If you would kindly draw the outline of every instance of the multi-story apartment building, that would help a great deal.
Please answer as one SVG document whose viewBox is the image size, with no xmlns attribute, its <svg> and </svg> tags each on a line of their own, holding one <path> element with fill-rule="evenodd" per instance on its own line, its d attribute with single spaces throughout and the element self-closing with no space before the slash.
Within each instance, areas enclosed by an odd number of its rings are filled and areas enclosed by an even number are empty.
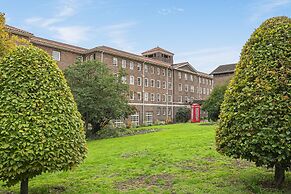
<svg viewBox="0 0 291 194">
<path fill-rule="evenodd" d="M 215 86 L 228 84 L 231 79 L 234 75 L 236 64 L 227 64 L 225 65 L 221 65 L 219 66 L 209 74 L 212 75 L 213 75 L 214 85 Z"/>
<path fill-rule="evenodd" d="M 128 118 L 136 125 L 145 124 L 152 124 L 157 121 L 175 120 L 175 115 L 179 107 L 188 106 L 195 100 L 205 100 L 212 90 L 213 86 L 213 79 L 210 75 L 200 72 L 195 69 L 188 62 L 173 64 L 173 58 L 174 54 L 166 50 L 159 47 L 144 52 L 140 55 L 135 54 L 112 48 L 105 46 L 101 46 L 91 49 L 87 49 L 42 38 L 37 37 L 30 33 L 14 27 L 6 26 L 9 32 L 27 39 L 34 45 L 46 51 L 57 61 L 60 68 L 63 69 L 74 63 L 77 58 L 84 60 L 98 60 L 104 63 L 111 69 L 113 73 L 117 73 L 121 67 L 127 74 L 122 78 L 125 83 L 129 84 L 129 103 L 136 107 L 137 112 Z"/>
</svg>

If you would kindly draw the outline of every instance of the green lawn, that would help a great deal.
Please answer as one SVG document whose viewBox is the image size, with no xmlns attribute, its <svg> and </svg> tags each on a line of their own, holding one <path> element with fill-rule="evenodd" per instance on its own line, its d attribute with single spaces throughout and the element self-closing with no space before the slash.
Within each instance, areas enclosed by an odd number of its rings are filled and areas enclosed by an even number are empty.
<svg viewBox="0 0 291 194">
<path fill-rule="evenodd" d="M 278 191 L 267 186 L 273 177 L 273 171 L 261 168 L 257 168 L 252 164 L 245 161 L 231 159 L 218 154 L 215 150 L 214 138 L 215 134 L 215 126 L 211 126 L 188 123 L 154 127 L 163 129 L 161 131 L 147 134 L 117 138 L 92 141 L 88 142 L 89 153 L 87 158 L 83 164 L 74 170 L 69 172 L 47 173 L 32 179 L 29 184 L 31 194 L 32 193 L 107 193 L 208 193 L 291 193 L 291 174 L 288 173 L 284 190 Z M 8 192 L 17 193 L 19 185 L 11 188 L 2 187 L 0 182 L 0 193 L 6 193 Z"/>
</svg>

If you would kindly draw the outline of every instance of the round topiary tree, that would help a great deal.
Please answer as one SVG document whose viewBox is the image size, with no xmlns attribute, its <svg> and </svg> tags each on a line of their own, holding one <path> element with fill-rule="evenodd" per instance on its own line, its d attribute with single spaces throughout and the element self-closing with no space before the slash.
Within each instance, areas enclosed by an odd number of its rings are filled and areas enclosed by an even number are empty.
<svg viewBox="0 0 291 194">
<path fill-rule="evenodd" d="M 21 193 L 28 193 L 28 179 L 32 178 L 44 172 L 49 172 L 70 169 L 83 161 L 86 153 L 85 136 L 83 128 L 83 123 L 75 102 L 61 70 L 57 66 L 56 62 L 43 50 L 30 46 L 20 46 L 8 54 L 0 60 L 0 166 L 0 180 L 4 181 L 6 185 L 11 186 L 21 181 Z"/>
<path fill-rule="evenodd" d="M 221 110 L 219 126 L 216 133 L 216 138 L 217 150 L 223 154 L 237 158 L 243 158 L 254 162 L 258 166 L 265 166 L 269 168 L 275 167 L 275 183 L 277 187 L 281 186 L 284 180 L 286 170 L 290 168 L 291 162 L 291 79 L 291 19 L 287 17 L 276 17 L 267 20 L 253 33 L 243 48 L 239 62 L 236 67 L 235 75 L 229 85 L 225 95 Z"/>
</svg>

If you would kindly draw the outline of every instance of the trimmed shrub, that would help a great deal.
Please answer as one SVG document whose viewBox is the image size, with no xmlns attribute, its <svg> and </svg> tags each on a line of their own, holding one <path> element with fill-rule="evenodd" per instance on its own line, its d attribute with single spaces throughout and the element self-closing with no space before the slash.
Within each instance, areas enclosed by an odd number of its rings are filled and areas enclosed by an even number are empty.
<svg viewBox="0 0 291 194">
<path fill-rule="evenodd" d="M 30 46 L 20 46 L 4 57 L 0 61 L 0 167 L 0 180 L 4 181 L 8 186 L 14 185 L 20 181 L 28 183 L 28 179 L 32 178 L 44 172 L 50 172 L 62 170 L 68 170 L 82 162 L 86 155 L 85 137 L 82 121 L 72 94 L 66 82 L 62 72 L 58 67 L 55 61 L 43 50 Z"/>
<path fill-rule="evenodd" d="M 253 33 L 243 48 L 239 62 L 236 67 L 235 75 L 231 81 L 225 94 L 224 101 L 222 104 L 219 126 L 217 130 L 216 137 L 217 150 L 225 155 L 237 158 L 243 158 L 254 162 L 258 166 L 265 166 L 271 168 L 275 167 L 275 182 L 278 187 L 282 185 L 285 171 L 290 168 L 291 162 L 291 84 L 291 19 L 287 17 L 276 17 L 267 20 Z"/>
<path fill-rule="evenodd" d="M 180 123 L 184 123 L 188 122 L 191 118 L 191 112 L 190 108 L 184 107 L 182 107 L 178 109 L 176 113 L 176 122 Z"/>
</svg>

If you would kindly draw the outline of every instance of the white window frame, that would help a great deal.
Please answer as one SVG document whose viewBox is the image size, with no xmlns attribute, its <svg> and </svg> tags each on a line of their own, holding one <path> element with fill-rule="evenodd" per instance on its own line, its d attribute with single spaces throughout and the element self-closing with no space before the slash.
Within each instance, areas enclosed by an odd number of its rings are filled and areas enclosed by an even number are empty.
<svg viewBox="0 0 291 194">
<path fill-rule="evenodd" d="M 56 61 L 61 61 L 61 52 L 59 51 L 53 50 L 52 53 L 52 58 Z"/>
<path fill-rule="evenodd" d="M 157 102 L 160 102 L 161 101 L 160 96 L 159 92 L 158 94 L 157 92 L 156 97 Z"/>
<path fill-rule="evenodd" d="M 183 89 L 183 87 L 181 83 L 179 83 L 178 88 L 179 91 L 182 91 Z"/>
<path fill-rule="evenodd" d="M 168 88 L 167 87 L 166 81 L 164 81 L 162 82 L 163 88 L 164 89 Z"/>
<path fill-rule="evenodd" d="M 150 96 L 151 100 L 151 101 L 155 101 L 155 94 L 153 93 L 151 93 L 151 98 Z"/>
<path fill-rule="evenodd" d="M 144 95 L 144 101 L 148 101 L 148 92 L 145 92 Z"/>
<path fill-rule="evenodd" d="M 135 125 L 135 126 L 139 126 L 139 113 L 136 113 L 130 116 L 131 123 Z"/>
<path fill-rule="evenodd" d="M 168 95 L 168 102 L 172 102 L 172 95 Z"/>
<path fill-rule="evenodd" d="M 160 69 L 161 68 L 157 67 L 157 75 L 160 75 Z"/>
<path fill-rule="evenodd" d="M 134 100 L 134 91 L 130 91 L 130 100 Z"/>
<path fill-rule="evenodd" d="M 151 79 L 150 84 L 151 87 L 155 87 L 155 80 L 153 79 Z"/>
<path fill-rule="evenodd" d="M 148 87 L 149 85 L 148 78 L 144 78 L 144 83 L 145 87 Z"/>
<path fill-rule="evenodd" d="M 186 72 L 184 75 L 184 79 L 187 80 L 188 80 L 188 74 Z"/>
<path fill-rule="evenodd" d="M 145 117 L 146 117 L 145 122 L 146 125 L 152 125 L 153 123 L 153 113 L 151 112 L 146 112 Z"/>
<path fill-rule="evenodd" d="M 142 85 L 142 78 L 141 77 L 137 77 L 137 85 L 140 86 Z"/>
<path fill-rule="evenodd" d="M 188 84 L 185 84 L 185 92 L 188 92 L 189 91 L 189 87 Z"/>
<path fill-rule="evenodd" d="M 138 71 L 141 71 L 142 67 L 141 69 L 141 64 L 139 63 L 138 62 L 137 67 Z"/>
<path fill-rule="evenodd" d="M 124 59 L 122 59 L 122 68 L 126 68 L 126 67 L 127 63 L 126 65 L 127 61 Z"/>
<path fill-rule="evenodd" d="M 142 93 L 141 92 L 137 92 L 138 99 L 137 100 L 141 101 L 142 99 Z"/>
<path fill-rule="evenodd" d="M 178 78 L 181 79 L 182 77 L 182 73 L 180 72 L 178 72 Z"/>
<path fill-rule="evenodd" d="M 161 87 L 160 80 L 156 80 L 156 87 L 159 88 Z"/>
<path fill-rule="evenodd" d="M 130 69 L 133 70 L 134 70 L 134 64 L 131 60 L 130 62 Z"/>
<path fill-rule="evenodd" d="M 118 66 L 118 59 L 115 57 L 113 57 L 112 61 L 114 62 L 112 62 L 114 66 Z"/>
<path fill-rule="evenodd" d="M 130 85 L 134 85 L 135 79 L 134 81 L 134 76 L 131 75 L 130 78 Z"/>
<path fill-rule="evenodd" d="M 165 76 L 166 76 L 166 71 L 163 67 L 162 71 L 162 75 Z"/>
<path fill-rule="evenodd" d="M 147 73 L 148 71 L 148 65 L 145 64 L 144 67 L 144 72 Z"/>
</svg>

